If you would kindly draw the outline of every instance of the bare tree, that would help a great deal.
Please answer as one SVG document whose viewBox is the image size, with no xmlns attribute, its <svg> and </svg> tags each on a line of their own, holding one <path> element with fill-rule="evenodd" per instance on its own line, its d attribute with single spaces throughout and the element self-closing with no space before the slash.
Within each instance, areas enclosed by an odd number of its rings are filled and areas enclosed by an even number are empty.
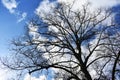
<svg viewBox="0 0 120 80">
<path fill-rule="evenodd" d="M 61 78 L 64 80 L 91 80 L 95 79 L 100 80 L 106 80 L 112 78 L 112 80 L 114 80 L 116 76 L 115 75 L 119 69 L 120 68 L 116 69 L 117 65 L 118 62 L 119 64 L 119 53 L 118 51 L 115 55 L 111 50 L 110 54 L 109 52 L 112 48 L 108 45 L 115 46 L 108 43 L 109 40 L 110 42 L 111 35 L 108 35 L 108 30 L 113 28 L 116 25 L 111 21 L 110 23 L 111 12 L 108 10 L 97 9 L 96 11 L 90 11 L 88 3 L 87 5 L 83 5 L 81 9 L 76 10 L 72 10 L 72 5 L 59 4 L 57 7 L 51 9 L 52 11 L 51 13 L 47 13 L 40 12 L 40 14 L 42 13 L 42 15 L 35 19 L 30 21 L 27 28 L 25 36 L 21 37 L 17 39 L 12 41 L 14 54 L 12 54 L 12 56 L 11 60 L 2 60 L 2 63 L 7 67 L 14 70 L 26 70 L 31 74 L 45 69 L 47 70 L 51 68 L 54 69 L 52 70 L 57 69 L 56 78 L 56 79 L 60 79 Z M 108 75 L 110 69 L 112 70 L 112 74 Z M 113 68 L 110 67 L 110 65 L 113 65 Z M 109 20 L 109 23 L 106 22 Z M 113 57 L 116 55 L 116 58 Z"/>
<path fill-rule="evenodd" d="M 104 45 L 109 51 L 108 50 L 109 54 L 107 54 L 111 56 L 111 60 L 109 64 L 113 64 L 111 65 L 112 67 L 108 70 L 112 73 L 111 76 L 111 80 L 119 80 L 120 76 L 120 67 L 119 69 L 120 65 L 120 36 L 119 27 L 115 29 L 113 29 L 117 32 L 109 38 L 108 37 L 108 41 L 106 42 L 109 42 Z"/>
</svg>

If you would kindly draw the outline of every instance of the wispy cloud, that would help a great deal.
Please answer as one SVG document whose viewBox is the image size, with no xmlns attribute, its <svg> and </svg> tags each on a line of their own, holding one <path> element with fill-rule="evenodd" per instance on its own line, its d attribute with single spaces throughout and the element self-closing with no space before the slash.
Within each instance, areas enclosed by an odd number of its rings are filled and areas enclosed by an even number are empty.
<svg viewBox="0 0 120 80">
<path fill-rule="evenodd" d="M 17 11 L 18 3 L 16 0 L 2 0 L 2 3 L 6 9 L 8 9 L 9 12 L 17 17 L 17 21 L 18 23 L 24 20 L 25 20 L 25 19 L 27 15 L 27 13 L 26 12 L 22 12 L 18 10 Z"/>
<path fill-rule="evenodd" d="M 25 20 L 25 19 L 27 15 L 26 11 L 25 13 L 24 11 L 19 17 L 18 22 L 17 20 L 18 23 L 24 20 Z"/>
<path fill-rule="evenodd" d="M 17 8 L 18 3 L 14 0 L 2 0 L 3 5 L 8 9 L 10 13 L 14 13 L 16 8 Z"/>
</svg>

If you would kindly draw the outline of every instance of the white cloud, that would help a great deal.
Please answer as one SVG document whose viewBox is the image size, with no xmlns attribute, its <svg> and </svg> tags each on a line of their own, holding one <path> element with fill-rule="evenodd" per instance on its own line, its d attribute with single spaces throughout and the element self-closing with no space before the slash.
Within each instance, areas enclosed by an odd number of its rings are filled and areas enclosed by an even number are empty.
<svg viewBox="0 0 120 80">
<path fill-rule="evenodd" d="M 74 5 L 72 7 L 73 10 L 75 10 L 79 8 L 79 10 L 82 6 L 84 4 L 88 1 L 86 0 L 58 0 L 59 4 L 60 3 L 73 4 L 74 1 Z"/>
<path fill-rule="evenodd" d="M 35 14 L 40 14 L 40 12 L 45 12 L 49 13 L 51 11 L 51 7 L 54 7 L 57 2 L 59 3 L 63 3 L 63 2 L 67 4 L 72 4 L 74 1 L 73 9 L 77 9 L 82 7 L 81 6 L 87 2 L 89 2 L 93 5 L 90 6 L 90 8 L 95 9 L 100 7 L 104 7 L 108 8 L 114 6 L 118 4 L 120 4 L 120 1 L 118 0 L 59 0 L 52 2 L 49 1 L 49 0 L 46 0 L 42 1 L 38 7 L 35 12 L 37 13 Z"/>
<path fill-rule="evenodd" d="M 77 10 L 82 8 L 82 5 L 86 4 L 88 1 L 91 5 L 89 7 L 90 11 L 94 11 L 99 8 L 101 7 L 106 8 L 110 8 L 118 4 L 120 4 L 120 1 L 116 0 L 57 0 L 53 2 L 50 2 L 49 0 L 45 0 L 41 2 L 37 8 L 36 7 L 35 13 L 41 17 L 43 17 L 49 15 L 49 13 L 53 13 L 52 12 L 51 6 L 53 9 L 56 5 L 56 3 L 62 3 L 69 4 L 73 4 L 74 1 L 74 5 L 72 6 L 72 10 Z"/>
<path fill-rule="evenodd" d="M 45 75 L 42 75 L 38 78 L 32 76 L 28 74 L 26 74 L 24 80 L 47 80 Z"/>
<path fill-rule="evenodd" d="M 8 9 L 10 13 L 14 13 L 16 8 L 17 8 L 18 3 L 14 0 L 2 0 L 3 5 Z"/>
<path fill-rule="evenodd" d="M 78 9 L 79 8 L 80 9 L 82 5 L 86 3 L 87 2 L 91 2 L 89 3 L 93 5 L 90 6 L 91 9 L 95 9 L 101 7 L 109 8 L 114 6 L 118 4 L 120 4 L 120 1 L 118 0 L 58 0 L 58 2 L 65 2 L 67 4 L 72 4 L 74 1 L 73 9 Z"/>
<path fill-rule="evenodd" d="M 7 80 L 8 76 L 8 70 L 3 69 L 3 66 L 1 62 L 0 64 L 1 65 L 0 72 L 0 80 Z"/>
<path fill-rule="evenodd" d="M 20 16 L 18 20 L 18 22 L 21 22 L 22 21 L 26 18 L 27 14 L 26 12 L 23 12 Z"/>
<path fill-rule="evenodd" d="M 115 0 L 89 0 L 93 5 L 95 7 L 111 7 L 116 5 L 120 3 L 119 1 Z"/>
<path fill-rule="evenodd" d="M 14 78 L 15 77 L 15 73 L 8 69 L 4 67 L 2 63 L 0 63 L 0 80 L 7 80 L 11 78 Z"/>
<path fill-rule="evenodd" d="M 75 5 L 77 6 L 81 6 L 79 5 L 86 3 L 84 2 L 89 2 L 96 7 L 111 7 L 117 4 L 120 4 L 120 1 L 118 0 L 75 0 Z M 74 0 L 68 0 L 70 1 L 66 0 L 58 0 L 58 2 L 72 3 Z"/>
<path fill-rule="evenodd" d="M 0 69 L 0 80 L 7 80 L 8 76 L 6 73 L 8 72 L 2 69 Z"/>
<path fill-rule="evenodd" d="M 43 14 L 44 12 L 47 13 L 51 12 L 51 10 L 52 12 L 51 7 L 55 7 L 55 3 L 57 2 L 51 2 L 48 0 L 43 0 L 45 1 L 41 2 L 35 12 L 38 16 L 39 15 L 41 14 L 42 17 L 41 11 Z"/>
</svg>

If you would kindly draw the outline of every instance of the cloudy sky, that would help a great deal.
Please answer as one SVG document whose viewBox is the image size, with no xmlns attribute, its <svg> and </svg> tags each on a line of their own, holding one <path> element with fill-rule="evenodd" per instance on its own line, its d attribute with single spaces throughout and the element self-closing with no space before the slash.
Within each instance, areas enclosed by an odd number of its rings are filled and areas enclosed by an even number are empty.
<svg viewBox="0 0 120 80">
<path fill-rule="evenodd" d="M 6 55 L 9 51 L 8 51 L 10 40 L 12 40 L 14 38 L 24 34 L 24 28 L 25 24 L 29 21 L 30 18 L 36 14 L 36 11 L 40 11 L 42 10 L 49 11 L 51 5 L 53 6 L 55 3 L 60 2 L 70 3 L 74 0 L 0 0 L 0 56 Z M 110 8 L 115 7 L 120 4 L 120 0 L 89 0 L 93 6 L 92 6 L 93 8 L 100 7 L 105 7 Z M 79 7 L 80 5 L 85 3 L 88 0 L 76 0 L 74 7 L 75 8 Z M 4 74 L 7 73 L 3 70 L 0 70 L 1 71 L 0 74 L 0 80 L 8 80 L 4 78 L 7 76 Z M 34 77 L 33 78 L 32 80 L 44 80 L 45 78 L 44 74 L 43 76 L 39 77 L 39 79 L 38 79 Z M 25 76 L 25 80 L 28 80 L 29 75 L 28 74 L 26 78 Z"/>
</svg>

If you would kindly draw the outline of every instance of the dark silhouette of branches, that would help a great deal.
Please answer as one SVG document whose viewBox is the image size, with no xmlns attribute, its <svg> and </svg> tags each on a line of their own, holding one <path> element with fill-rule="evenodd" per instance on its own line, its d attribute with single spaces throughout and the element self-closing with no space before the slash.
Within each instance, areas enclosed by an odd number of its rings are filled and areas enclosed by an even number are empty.
<svg viewBox="0 0 120 80">
<path fill-rule="evenodd" d="M 12 61 L 10 60 L 3 59 L 1 60 L 4 65 L 8 68 L 12 69 L 13 70 L 28 70 L 28 74 L 29 72 L 31 74 L 45 69 L 47 70 L 51 68 L 54 69 L 54 68 L 58 70 L 56 74 L 56 80 L 62 77 L 65 80 L 91 80 L 95 79 L 100 80 L 106 80 L 112 78 L 112 80 L 115 80 L 116 75 L 116 70 L 119 69 L 116 65 L 120 65 L 119 60 L 120 62 L 119 56 L 120 54 L 115 51 L 113 53 L 113 47 L 115 48 L 115 44 L 109 41 L 113 41 L 112 36 L 116 37 L 115 34 L 111 35 L 108 35 L 108 30 L 112 28 L 112 29 L 116 28 L 116 26 L 113 21 L 110 24 L 110 18 L 112 14 L 109 10 L 98 9 L 95 11 L 91 11 L 89 8 L 89 4 L 85 5 L 83 5 L 81 9 L 76 10 L 72 10 L 72 6 L 75 4 L 69 5 L 61 4 L 55 8 L 51 8 L 52 12 L 48 13 L 40 13 L 37 18 L 30 21 L 27 28 L 26 27 L 26 32 L 25 36 L 19 38 L 12 41 L 13 46 L 12 47 L 12 48 L 14 52 L 11 57 L 12 57 Z M 108 73 L 111 69 L 112 71 L 111 75 L 108 75 Z M 108 68 L 106 67 L 111 66 L 112 64 L 113 68 Z M 120 46 L 116 46 L 116 48 L 118 47 Z M 116 53 L 118 54 L 113 54 Z"/>
</svg>

